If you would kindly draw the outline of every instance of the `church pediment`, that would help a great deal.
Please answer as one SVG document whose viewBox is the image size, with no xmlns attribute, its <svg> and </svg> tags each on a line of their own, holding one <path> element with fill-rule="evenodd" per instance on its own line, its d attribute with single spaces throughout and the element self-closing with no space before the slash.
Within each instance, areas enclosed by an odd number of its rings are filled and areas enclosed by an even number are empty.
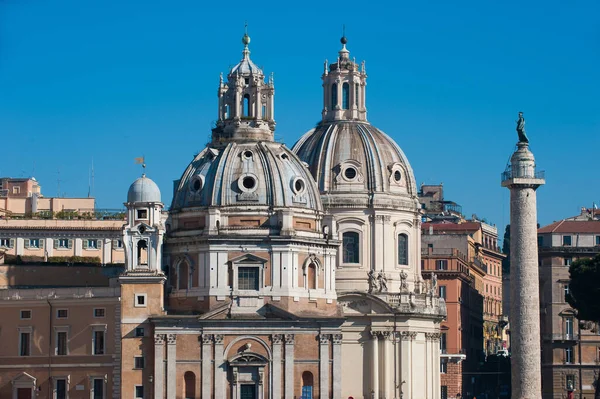
<svg viewBox="0 0 600 399">
<path fill-rule="evenodd" d="M 267 262 L 268 262 L 268 260 L 264 258 L 251 254 L 245 254 L 234 258 L 229 261 L 232 263 L 254 263 L 263 264 Z"/>
<path fill-rule="evenodd" d="M 232 366 L 242 367 L 253 366 L 263 366 L 268 363 L 268 359 L 261 355 L 256 353 L 250 352 L 243 352 L 235 355 L 229 359 L 229 364 Z"/>
<path fill-rule="evenodd" d="M 338 303 L 340 303 L 342 307 L 344 315 L 361 314 L 386 314 L 393 313 L 392 308 L 386 303 L 377 297 L 364 293 L 353 293 L 349 294 L 341 294 L 338 298 Z"/>
<path fill-rule="evenodd" d="M 36 378 L 25 372 L 23 372 L 10 381 L 14 384 L 35 384 L 36 380 Z"/>
</svg>

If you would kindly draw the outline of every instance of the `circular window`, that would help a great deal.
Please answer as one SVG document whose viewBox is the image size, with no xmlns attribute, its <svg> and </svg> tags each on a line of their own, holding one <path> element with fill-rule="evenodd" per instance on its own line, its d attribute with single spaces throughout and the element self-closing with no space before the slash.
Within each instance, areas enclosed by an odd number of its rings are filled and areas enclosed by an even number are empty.
<svg viewBox="0 0 600 399">
<path fill-rule="evenodd" d="M 204 183 L 202 176 L 198 175 L 197 175 L 192 178 L 192 179 L 190 183 L 190 189 L 192 192 L 196 192 L 200 191 L 203 187 L 203 183 Z"/>
<path fill-rule="evenodd" d="M 256 182 L 254 178 L 250 176 L 243 177 L 242 184 L 245 189 L 250 190 L 254 188 L 256 184 Z"/>
<path fill-rule="evenodd" d="M 357 176 L 357 172 L 355 168 L 351 167 L 347 167 L 344 171 L 344 175 L 348 180 L 352 180 L 353 179 Z"/>
<path fill-rule="evenodd" d="M 300 194 L 304 192 L 305 191 L 306 185 L 305 181 L 301 178 L 295 178 L 293 182 L 293 190 L 295 194 Z"/>
<path fill-rule="evenodd" d="M 396 182 L 400 182 L 400 181 L 402 177 L 401 172 L 398 170 L 397 169 L 394 173 L 394 179 Z"/>
<path fill-rule="evenodd" d="M 243 157 L 247 159 L 251 159 L 253 155 L 252 151 L 248 150 L 247 150 L 243 152 Z"/>
</svg>

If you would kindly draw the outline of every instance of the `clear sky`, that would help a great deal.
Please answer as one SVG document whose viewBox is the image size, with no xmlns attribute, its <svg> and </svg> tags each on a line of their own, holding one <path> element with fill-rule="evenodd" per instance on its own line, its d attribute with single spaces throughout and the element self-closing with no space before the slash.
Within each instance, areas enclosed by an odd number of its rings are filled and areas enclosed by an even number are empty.
<svg viewBox="0 0 600 399">
<path fill-rule="evenodd" d="M 148 176 L 158 183 L 168 206 L 172 196 L 172 181 L 180 176 L 193 156 L 206 145 L 216 113 L 218 76 L 241 59 L 244 22 L 248 21 L 253 61 L 275 75 L 276 138 L 290 146 L 319 120 L 322 107 L 321 78 L 324 59 L 335 60 L 344 23 L 352 58 L 365 60 L 368 74 L 367 103 L 369 121 L 393 137 L 407 154 L 419 183 L 444 183 L 446 199 L 461 203 L 467 217 L 474 213 L 502 227 L 509 221 L 509 193 L 500 186 L 500 176 L 518 138 L 514 128 L 518 110 L 525 113 L 527 131 L 539 168 L 546 170 L 547 184 L 538 191 L 539 219 L 542 224 L 579 213 L 579 207 L 600 203 L 598 169 L 600 138 L 600 9 L 599 1 L 398 1 L 380 2 L 357 1 L 248 2 L 89 0 L 0 0 L 0 176 L 36 176 L 46 196 L 64 196 L 87 196 L 90 166 L 94 164 L 97 207 L 121 208 L 129 185 L 142 171 L 133 158 L 146 155 Z"/>
</svg>

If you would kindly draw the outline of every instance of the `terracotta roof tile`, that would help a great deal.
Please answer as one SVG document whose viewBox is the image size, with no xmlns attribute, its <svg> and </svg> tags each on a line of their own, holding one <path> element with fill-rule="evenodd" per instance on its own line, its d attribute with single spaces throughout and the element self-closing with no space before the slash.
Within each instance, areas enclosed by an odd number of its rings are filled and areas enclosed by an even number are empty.
<svg viewBox="0 0 600 399">
<path fill-rule="evenodd" d="M 467 222 L 458 224 L 454 223 L 422 223 L 422 230 L 429 230 L 430 225 L 433 229 L 433 231 L 476 231 L 481 228 L 481 224 L 478 222 Z"/>
<path fill-rule="evenodd" d="M 542 227 L 538 229 L 538 233 L 596 233 L 600 234 L 600 221 L 596 220 L 592 221 L 576 221 L 560 220 L 562 221 L 555 222 L 549 225 Z"/>
</svg>

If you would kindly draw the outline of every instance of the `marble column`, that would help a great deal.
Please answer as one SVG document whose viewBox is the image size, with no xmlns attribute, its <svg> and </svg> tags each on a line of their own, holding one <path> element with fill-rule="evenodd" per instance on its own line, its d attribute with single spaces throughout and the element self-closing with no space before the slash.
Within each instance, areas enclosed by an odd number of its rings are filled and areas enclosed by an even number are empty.
<svg viewBox="0 0 600 399">
<path fill-rule="evenodd" d="M 285 334 L 285 398 L 293 398 L 294 396 L 294 334 Z"/>
<path fill-rule="evenodd" d="M 154 397 L 157 399 L 164 399 L 164 381 L 165 377 L 164 362 L 164 350 L 165 334 L 154 334 L 154 341 L 155 345 L 154 350 L 154 374 L 153 378 L 154 384 L 153 391 L 154 389 Z"/>
<path fill-rule="evenodd" d="M 371 331 L 371 354 L 372 352 L 371 361 L 371 389 L 375 399 L 379 399 L 379 359 L 378 336 L 379 332 L 375 331 Z"/>
<path fill-rule="evenodd" d="M 391 339 L 392 339 L 392 335 L 390 331 L 386 331 L 382 333 L 382 345 L 383 361 L 382 380 L 381 393 L 382 397 L 387 399 L 392 397 L 393 377 L 392 379 L 393 365 L 393 351 Z"/>
<path fill-rule="evenodd" d="M 342 369 L 342 356 L 341 352 L 342 340 L 343 337 L 342 334 L 334 334 L 333 337 L 333 399 L 341 399 L 342 377 L 341 373 Z"/>
<path fill-rule="evenodd" d="M 319 334 L 319 356 L 320 360 L 319 375 L 319 384 L 320 398 L 323 399 L 329 398 L 329 341 L 332 334 Z"/>
<path fill-rule="evenodd" d="M 271 390 L 273 399 L 281 399 L 282 395 L 281 389 L 282 367 L 282 346 L 283 334 L 274 334 L 271 336 L 272 344 L 272 355 L 273 359 L 272 364 L 272 386 Z"/>
<path fill-rule="evenodd" d="M 176 370 L 176 342 L 177 334 L 167 334 L 167 398 L 175 398 L 176 396 L 177 377 Z"/>
<path fill-rule="evenodd" d="M 223 363 L 223 335 L 215 334 L 214 337 L 214 386 L 215 399 L 225 398 L 225 369 Z"/>
<path fill-rule="evenodd" d="M 201 388 L 202 398 L 211 398 L 212 392 L 211 388 L 212 368 L 212 344 L 213 336 L 210 334 L 202 334 L 201 338 L 202 342 L 202 384 Z"/>
<path fill-rule="evenodd" d="M 411 366 L 412 362 L 412 342 L 416 337 L 416 332 L 403 331 L 401 334 L 401 379 L 404 383 L 401 388 L 401 396 L 405 399 L 412 399 L 413 386 L 412 377 L 412 370 Z"/>
</svg>

